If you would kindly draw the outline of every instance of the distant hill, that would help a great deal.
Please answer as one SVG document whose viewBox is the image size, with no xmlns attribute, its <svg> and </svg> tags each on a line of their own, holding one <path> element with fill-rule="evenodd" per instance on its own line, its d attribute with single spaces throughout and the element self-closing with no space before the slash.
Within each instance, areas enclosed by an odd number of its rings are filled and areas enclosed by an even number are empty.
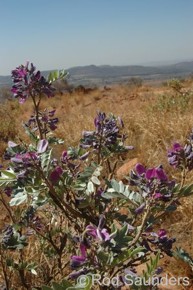
<svg viewBox="0 0 193 290">
<path fill-rule="evenodd" d="M 3 86 L 9 86 L 11 83 L 11 76 L 0 76 L 0 85 Z"/>
<path fill-rule="evenodd" d="M 138 65 L 118 66 L 103 65 L 101 66 L 92 65 L 86 66 L 80 66 L 74 67 L 67 69 L 70 75 L 69 82 L 75 85 L 101 85 L 127 81 L 130 77 L 139 77 L 145 80 L 153 80 L 170 78 L 177 77 L 183 77 L 193 73 L 193 61 L 188 61 L 169 65 L 159 66 L 142 66 Z M 11 76 L 0 76 L 0 86 L 11 86 Z M 45 71 L 42 73 L 46 76 L 51 71 Z"/>
</svg>

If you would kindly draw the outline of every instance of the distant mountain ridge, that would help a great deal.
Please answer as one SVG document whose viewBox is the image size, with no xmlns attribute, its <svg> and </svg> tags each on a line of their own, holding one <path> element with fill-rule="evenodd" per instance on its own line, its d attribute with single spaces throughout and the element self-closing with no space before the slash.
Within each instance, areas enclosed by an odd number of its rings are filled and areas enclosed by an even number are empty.
<svg viewBox="0 0 193 290">
<path fill-rule="evenodd" d="M 69 82 L 75 85 L 83 84 L 82 85 L 96 84 L 96 85 L 109 83 L 123 82 L 127 80 L 132 77 L 139 77 L 143 79 L 160 79 L 172 77 L 183 77 L 193 73 L 193 61 L 187 61 L 185 62 L 180 62 L 175 64 L 160 66 L 150 66 L 134 65 L 118 66 L 104 65 L 98 66 L 94 65 L 82 66 L 73 67 L 66 70 L 70 74 Z M 0 86 L 10 86 L 12 83 L 11 76 L 0 76 Z M 44 71 L 42 72 L 46 77 L 50 71 Z"/>
</svg>

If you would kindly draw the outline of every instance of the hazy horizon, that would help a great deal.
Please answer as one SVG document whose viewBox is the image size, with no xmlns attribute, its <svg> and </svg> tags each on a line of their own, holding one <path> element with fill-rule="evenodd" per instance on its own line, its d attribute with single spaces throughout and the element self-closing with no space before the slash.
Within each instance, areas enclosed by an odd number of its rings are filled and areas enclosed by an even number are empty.
<svg viewBox="0 0 193 290">
<path fill-rule="evenodd" d="M 149 65 L 173 63 L 184 61 L 193 60 L 193 39 L 190 37 L 192 32 L 193 22 L 192 14 L 193 8 L 193 1 L 189 0 L 184 1 L 180 0 L 164 0 L 160 1 L 150 0 L 143 1 L 139 0 L 100 0 L 96 1 L 86 0 L 73 0 L 69 1 L 65 0 L 57 0 L 50 2 L 46 0 L 35 0 L 31 2 L 24 0 L 13 1 L 13 0 L 0 1 L 1 16 L 0 23 L 1 42 L 0 51 L 1 58 L 0 75 L 10 75 L 12 69 L 28 60 L 34 63 L 39 70 L 66 69 L 76 66 L 95 65 Z"/>
</svg>

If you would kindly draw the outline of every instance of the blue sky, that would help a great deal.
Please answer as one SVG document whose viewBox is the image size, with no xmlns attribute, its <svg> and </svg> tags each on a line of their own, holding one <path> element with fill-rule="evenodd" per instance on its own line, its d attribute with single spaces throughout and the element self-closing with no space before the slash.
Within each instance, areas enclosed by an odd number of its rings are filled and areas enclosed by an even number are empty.
<svg viewBox="0 0 193 290">
<path fill-rule="evenodd" d="M 73 66 L 94 64 L 99 65 L 107 64 L 114 65 L 144 64 L 156 61 L 173 61 L 193 59 L 193 0 L 67 0 L 0 0 L 0 75 L 10 74 L 10 72 L 14 67 L 26 62 L 28 60 L 33 62 L 39 70 L 68 68 Z"/>
</svg>

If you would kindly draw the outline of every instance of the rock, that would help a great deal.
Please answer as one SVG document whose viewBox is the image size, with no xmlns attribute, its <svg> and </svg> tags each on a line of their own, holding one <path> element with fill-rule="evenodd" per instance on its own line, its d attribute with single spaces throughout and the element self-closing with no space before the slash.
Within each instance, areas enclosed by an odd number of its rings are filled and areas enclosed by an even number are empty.
<svg viewBox="0 0 193 290">
<path fill-rule="evenodd" d="M 138 159 L 136 158 L 134 158 L 126 162 L 117 170 L 116 174 L 118 179 L 123 179 L 124 177 L 125 176 L 129 174 L 129 173 L 135 166 L 138 162 Z"/>
</svg>

